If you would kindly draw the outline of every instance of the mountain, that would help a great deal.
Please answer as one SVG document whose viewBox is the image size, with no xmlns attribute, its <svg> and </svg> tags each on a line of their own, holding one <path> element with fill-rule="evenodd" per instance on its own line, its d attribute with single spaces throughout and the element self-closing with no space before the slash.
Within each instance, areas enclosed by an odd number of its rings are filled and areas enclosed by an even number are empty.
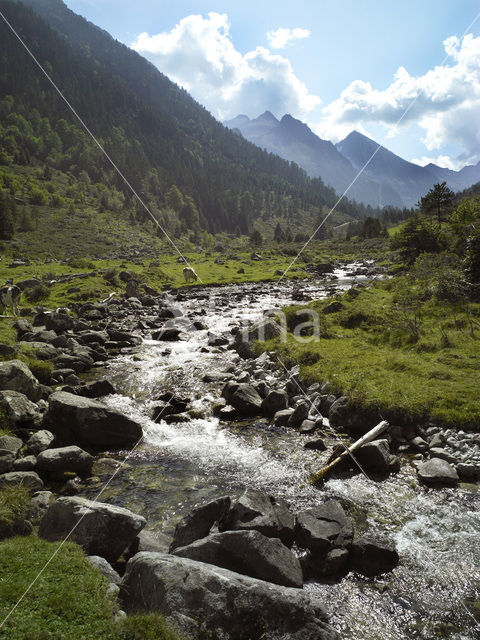
<svg viewBox="0 0 480 640">
<path fill-rule="evenodd" d="M 377 143 L 359 132 L 353 131 L 343 140 L 336 145 L 337 150 L 351 162 L 354 167 L 359 171 L 374 153 L 376 153 L 364 171 L 371 179 L 380 181 L 388 185 L 399 193 L 406 206 L 413 206 L 431 189 L 434 184 L 445 180 L 450 188 L 455 191 L 463 190 L 480 180 L 480 162 L 473 166 L 467 166 L 457 172 L 430 164 L 423 167 L 407 161 L 398 156 Z"/>
<path fill-rule="evenodd" d="M 319 179 L 310 179 L 301 167 L 262 150 L 231 131 L 216 120 L 185 91 L 181 89 L 138 54 L 115 40 L 107 33 L 69 10 L 61 0 L 0 0 L 0 8 L 12 25 L 23 37 L 35 56 L 49 71 L 57 85 L 91 129 L 135 188 L 162 219 L 172 219 L 170 230 L 184 233 L 204 229 L 216 234 L 220 231 L 250 233 L 256 219 L 285 218 L 302 226 L 314 224 L 324 207 L 331 207 L 337 195 Z M 141 220 L 143 211 L 132 200 L 130 192 L 20 45 L 2 21 L 0 28 L 2 47 L 0 58 L 0 94 L 6 101 L 0 111 L 0 139 L 5 145 L 4 163 L 12 173 L 16 165 L 37 166 L 40 172 L 62 171 L 71 181 L 81 179 L 83 184 L 96 185 L 81 197 L 101 193 L 100 184 L 108 188 L 103 201 L 116 200 L 118 209 Z M 356 217 L 366 215 L 362 208 L 344 201 L 340 213 Z M 9 179 L 10 196 L 18 199 L 14 180 Z M 174 185 L 180 191 L 179 197 L 167 197 Z"/>
<path fill-rule="evenodd" d="M 251 119 L 244 115 L 240 115 L 224 124 L 228 127 L 239 132 L 249 141 L 283 158 L 294 162 L 306 170 L 310 177 L 319 177 L 339 193 L 343 193 L 355 178 L 358 172 L 349 160 L 340 153 L 331 142 L 322 139 L 312 132 L 306 124 L 287 114 L 279 121 L 268 111 L 257 118 Z M 362 203 L 376 207 L 387 205 L 402 207 L 403 203 L 398 193 L 390 186 L 361 174 L 348 192 L 348 197 Z"/>
</svg>

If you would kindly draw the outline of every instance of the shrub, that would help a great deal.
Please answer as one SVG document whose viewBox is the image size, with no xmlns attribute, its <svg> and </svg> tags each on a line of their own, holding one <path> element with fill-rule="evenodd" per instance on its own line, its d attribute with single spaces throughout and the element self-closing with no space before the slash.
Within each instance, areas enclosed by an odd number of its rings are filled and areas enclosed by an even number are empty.
<svg viewBox="0 0 480 640">
<path fill-rule="evenodd" d="M 50 291 L 49 287 L 43 284 L 38 284 L 28 288 L 24 292 L 24 296 L 28 302 L 35 303 L 47 299 L 50 295 Z"/>
<path fill-rule="evenodd" d="M 167 627 L 164 619 L 161 615 L 154 613 L 142 614 L 133 615 L 123 619 L 119 624 L 118 636 L 118 640 L 180 640 L 179 636 Z"/>
<path fill-rule="evenodd" d="M 91 270 L 95 269 L 95 265 L 89 260 L 85 258 L 81 258 L 77 257 L 78 258 L 72 258 L 68 260 L 67 264 L 73 268 L 80 269 L 91 269 Z"/>
</svg>

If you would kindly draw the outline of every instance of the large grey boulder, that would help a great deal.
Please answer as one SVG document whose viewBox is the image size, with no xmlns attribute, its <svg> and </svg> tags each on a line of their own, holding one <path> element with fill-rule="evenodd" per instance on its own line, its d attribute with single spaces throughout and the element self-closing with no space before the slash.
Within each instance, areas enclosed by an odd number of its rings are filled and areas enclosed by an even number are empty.
<svg viewBox="0 0 480 640">
<path fill-rule="evenodd" d="M 86 476 L 90 474 L 94 460 L 93 456 L 76 445 L 66 447 L 47 449 L 39 453 L 36 465 L 38 470 L 52 473 L 66 471 L 74 472 L 81 476 Z"/>
<path fill-rule="evenodd" d="M 47 430 L 43 429 L 34 433 L 29 439 L 26 444 L 26 450 L 27 454 L 37 455 L 43 451 L 49 448 L 53 443 L 55 439 L 55 435 L 51 432 Z"/>
<path fill-rule="evenodd" d="M 234 347 L 242 358 L 251 358 L 255 356 L 253 349 L 255 342 L 263 342 L 275 338 L 286 336 L 286 330 L 272 318 L 265 318 L 247 328 L 242 328 L 235 334 L 234 343 Z"/>
<path fill-rule="evenodd" d="M 98 569 L 103 576 L 111 583 L 116 584 L 120 584 L 121 580 L 120 576 L 116 570 L 101 556 L 91 555 L 92 556 L 87 556 L 87 560 L 97 569 Z"/>
<path fill-rule="evenodd" d="M 417 474 L 420 480 L 429 485 L 442 484 L 454 484 L 459 481 L 459 477 L 455 468 L 446 461 L 439 458 L 433 458 L 420 464 L 417 469 Z"/>
<path fill-rule="evenodd" d="M 308 418 L 311 404 L 301 401 L 295 408 L 288 421 L 288 426 L 295 429 L 299 428 L 304 421 Z"/>
<path fill-rule="evenodd" d="M 95 400 L 60 391 L 50 395 L 48 410 L 45 416 L 44 424 L 49 427 L 56 436 L 60 444 L 76 444 L 97 450 L 103 450 L 111 448 L 129 447 L 136 443 L 142 435 L 142 430 L 140 425 L 118 411 L 110 408 Z"/>
<path fill-rule="evenodd" d="M 78 497 L 62 497 L 51 504 L 41 521 L 39 529 L 39 536 L 49 541 L 63 540 L 70 533 L 69 539 L 81 545 L 88 555 L 98 555 L 112 562 L 117 560 L 146 524 L 145 518 L 132 512 L 127 509 Z"/>
<path fill-rule="evenodd" d="M 188 545 L 197 540 L 203 538 L 209 534 L 214 524 L 220 520 L 228 512 L 231 502 L 230 497 L 226 496 L 210 502 L 200 505 L 192 510 L 189 514 L 180 520 L 176 527 L 170 550 Z"/>
<path fill-rule="evenodd" d="M 232 571 L 277 584 L 292 587 L 301 588 L 303 583 L 302 572 L 299 561 L 289 549 L 277 538 L 268 538 L 259 532 L 253 531 L 230 531 L 214 534 L 196 541 L 190 545 L 175 549 L 174 554 L 180 556 L 219 566 Z"/>
<path fill-rule="evenodd" d="M 226 640 L 249 640 L 262 638 L 262 640 L 340 640 L 340 636 L 326 622 L 326 615 L 318 596 L 302 590 L 279 586 L 232 572 L 228 570 L 188 559 L 160 553 L 142 552 L 133 557 L 128 563 L 121 587 L 120 596 L 123 606 L 128 613 L 143 612 L 161 612 L 172 626 L 177 627 L 187 640 L 196 640 L 201 632 Z"/>
<path fill-rule="evenodd" d="M 10 424 L 14 424 L 18 427 L 28 427 L 37 423 L 41 420 L 42 416 L 36 404 L 29 400 L 26 395 L 17 391 L 9 390 L 0 391 L 0 407 L 4 412 Z"/>
<path fill-rule="evenodd" d="M 22 439 L 15 436 L 5 435 L 0 437 L 0 449 L 6 450 L 12 452 L 16 457 L 23 445 Z"/>
<path fill-rule="evenodd" d="M 228 400 L 231 405 L 243 416 L 252 416 L 259 415 L 261 411 L 262 399 L 261 397 L 253 385 L 246 383 L 240 383 L 234 392 L 233 392 Z"/>
<path fill-rule="evenodd" d="M 355 571 L 369 577 L 373 577 L 393 570 L 399 564 L 399 557 L 396 549 L 392 546 L 384 544 L 366 537 L 361 537 L 352 544 L 350 555 L 350 566 Z"/>
<path fill-rule="evenodd" d="M 288 394 L 284 391 L 280 391 L 274 390 L 269 392 L 267 396 L 263 399 L 262 404 L 262 410 L 267 416 L 271 417 L 279 411 L 284 410 L 288 408 Z"/>
<path fill-rule="evenodd" d="M 294 538 L 295 518 L 288 505 L 284 500 L 269 495 L 259 490 L 248 488 L 244 492 L 232 506 L 220 523 L 219 529 L 223 531 L 230 530 L 256 530 L 268 537 L 279 538 L 286 546 L 291 546 Z"/>
<path fill-rule="evenodd" d="M 330 501 L 297 514 L 295 540 L 300 547 L 307 549 L 316 554 L 325 555 L 333 548 L 347 548 L 351 545 L 353 538 L 353 523 L 346 515 L 341 505 L 334 500 Z"/>
<path fill-rule="evenodd" d="M 34 402 L 38 401 L 42 396 L 42 387 L 25 363 L 19 360 L 8 360 L 10 361 L 0 362 L 0 390 L 5 390 L 16 391 L 26 395 L 28 399 Z"/>
<path fill-rule="evenodd" d="M 43 482 L 36 472 L 30 471 L 12 471 L 0 475 L 0 488 L 7 486 L 13 486 L 22 485 L 28 487 L 31 493 L 41 490 L 44 486 Z"/>
<path fill-rule="evenodd" d="M 390 465 L 391 457 L 388 440 L 384 439 L 378 439 L 368 443 L 359 448 L 355 453 L 355 457 L 364 469 L 374 471 L 374 472 L 385 473 L 390 470 Z"/>
</svg>

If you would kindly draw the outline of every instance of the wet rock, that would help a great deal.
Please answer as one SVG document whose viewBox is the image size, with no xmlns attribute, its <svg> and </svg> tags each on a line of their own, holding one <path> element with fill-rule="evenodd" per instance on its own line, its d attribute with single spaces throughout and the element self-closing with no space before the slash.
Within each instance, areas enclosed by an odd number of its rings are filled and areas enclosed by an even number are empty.
<svg viewBox="0 0 480 640">
<path fill-rule="evenodd" d="M 26 452 L 30 454 L 37 455 L 41 452 L 49 448 L 53 444 L 55 437 L 53 433 L 47 430 L 43 429 L 33 434 L 29 439 L 26 444 Z"/>
<path fill-rule="evenodd" d="M 477 482 L 480 478 L 480 464 L 471 464 L 462 462 L 456 465 L 456 470 L 461 480 L 467 482 Z"/>
<path fill-rule="evenodd" d="M 348 548 L 353 540 L 353 525 L 338 502 L 331 500 L 323 504 L 297 514 L 295 533 L 295 541 L 301 547 L 310 550 L 313 554 L 325 555 L 330 549 L 339 547 Z"/>
<path fill-rule="evenodd" d="M 0 449 L 5 450 L 12 452 L 15 457 L 17 456 L 19 452 L 23 445 L 23 441 L 19 438 L 14 436 L 4 435 L 0 437 Z"/>
<path fill-rule="evenodd" d="M 417 469 L 417 474 L 420 480 L 429 485 L 442 484 L 456 484 L 459 480 L 458 474 L 454 467 L 444 460 L 439 458 L 433 458 L 420 464 Z"/>
<path fill-rule="evenodd" d="M 325 443 L 322 439 L 318 438 L 313 440 L 308 441 L 304 444 L 304 448 L 306 449 L 318 451 L 325 451 L 327 447 L 326 447 Z"/>
<path fill-rule="evenodd" d="M 199 637 L 198 613 L 202 616 L 202 628 L 206 634 L 213 634 L 225 640 L 243 640 L 263 637 L 262 640 L 339 640 L 339 636 L 325 621 L 325 612 L 317 595 L 308 594 L 302 590 L 279 586 L 191 560 L 170 555 L 145 552 L 138 554 L 130 560 L 121 586 L 120 597 L 129 613 L 154 611 L 162 613 L 170 624 L 178 627 L 181 632 L 189 638 Z"/>
<path fill-rule="evenodd" d="M 365 470 L 369 471 L 369 470 L 380 473 L 388 473 L 390 470 L 390 463 L 391 457 L 388 440 L 384 439 L 379 439 L 368 443 L 359 448 L 355 453 L 355 456 L 360 464 Z"/>
<path fill-rule="evenodd" d="M 312 579 L 330 579 L 338 577 L 347 570 L 347 566 L 349 555 L 349 550 L 342 548 L 331 548 L 328 552 L 318 553 L 313 553 L 309 551 L 300 558 L 304 581 Z"/>
<path fill-rule="evenodd" d="M 0 390 L 16 391 L 25 395 L 30 400 L 34 402 L 38 401 L 42 396 L 42 390 L 38 381 L 27 366 L 21 360 L 9 360 L 11 361 L 0 362 Z"/>
<path fill-rule="evenodd" d="M 261 491 L 249 488 L 241 495 L 221 521 L 219 527 L 220 531 L 233 530 L 257 530 L 267 537 L 278 538 L 286 545 L 290 547 L 293 543 L 295 523 L 295 518 L 288 505 L 284 500 L 269 495 Z"/>
<path fill-rule="evenodd" d="M 349 563 L 352 570 L 368 577 L 374 577 L 393 570 L 399 564 L 399 557 L 396 549 L 392 546 L 383 544 L 365 537 L 363 537 L 353 542 L 350 552 L 350 558 Z"/>
<path fill-rule="evenodd" d="M 160 341 L 179 341 L 181 338 L 180 333 L 181 335 L 181 329 L 176 327 L 166 327 L 156 331 L 152 332 L 152 339 Z"/>
<path fill-rule="evenodd" d="M 313 434 L 316 430 L 317 429 L 317 425 L 316 421 L 305 419 L 300 426 L 299 431 L 300 434 L 307 435 Z"/>
<path fill-rule="evenodd" d="M 171 551 L 178 547 L 186 546 L 199 539 L 208 535 L 215 523 L 218 523 L 230 508 L 231 500 L 229 496 L 224 496 L 208 503 L 199 506 L 195 508 L 186 516 L 180 520 L 176 527 L 173 539 L 170 548 Z"/>
<path fill-rule="evenodd" d="M 9 424 L 13 424 L 17 427 L 28 427 L 38 423 L 41 419 L 42 415 L 38 409 L 37 405 L 29 400 L 26 395 L 17 391 L 0 391 L 0 409 L 3 410 L 4 414 L 7 419 Z"/>
<path fill-rule="evenodd" d="M 143 517 L 136 514 L 127 509 L 78 497 L 62 497 L 50 505 L 41 522 L 38 535 L 49 541 L 63 540 L 71 532 L 69 539 L 82 546 L 88 555 L 98 555 L 109 561 L 116 561 L 124 550 L 133 540 L 145 525 L 146 521 Z"/>
<path fill-rule="evenodd" d="M 283 410 L 279 411 L 275 414 L 273 419 L 275 426 L 280 427 L 287 426 L 290 418 L 294 411 L 293 408 Z"/>
<path fill-rule="evenodd" d="M 48 449 L 41 452 L 37 458 L 37 467 L 39 471 L 50 473 L 61 471 L 69 471 L 74 472 L 81 476 L 86 476 L 90 474 L 94 460 L 93 456 L 86 452 L 76 445 L 72 446 Z"/>
<path fill-rule="evenodd" d="M 244 383 L 240 383 L 235 390 L 227 400 L 238 412 L 241 416 L 252 416 L 259 415 L 261 411 L 262 399 L 252 384 Z"/>
<path fill-rule="evenodd" d="M 103 380 L 99 381 L 95 381 L 79 387 L 75 389 L 75 395 L 78 395 L 89 398 L 97 398 L 116 393 L 116 390 L 112 383 L 107 380 Z"/>
<path fill-rule="evenodd" d="M 121 581 L 121 577 L 113 568 L 103 557 L 95 555 L 91 555 L 86 558 L 95 568 L 99 570 L 102 575 L 107 579 L 109 583 L 112 583 L 116 585 L 119 585 Z"/>
<path fill-rule="evenodd" d="M 41 490 L 43 487 L 43 482 L 36 472 L 30 471 L 12 471 L 0 475 L 0 488 L 7 486 L 12 486 L 23 485 L 29 488 L 32 493 Z"/>
<path fill-rule="evenodd" d="M 298 429 L 301 425 L 309 416 L 310 407 L 309 403 L 305 402 L 300 402 L 295 408 L 288 421 L 288 426 L 291 428 Z"/>
<path fill-rule="evenodd" d="M 273 390 L 265 397 L 262 403 L 261 407 L 263 412 L 268 416 L 272 416 L 277 413 L 277 412 L 288 408 L 288 396 L 286 392 Z"/>
<path fill-rule="evenodd" d="M 303 582 L 302 573 L 299 561 L 277 538 L 268 538 L 256 530 L 249 531 L 228 531 L 211 535 L 196 541 L 190 545 L 175 549 L 174 555 L 215 565 L 248 576 L 283 586 L 301 588 Z"/>
<path fill-rule="evenodd" d="M 140 425 L 118 411 L 110 408 L 98 401 L 60 391 L 52 394 L 49 399 L 49 406 L 44 421 L 45 426 L 50 426 L 51 431 L 56 435 L 59 444 L 66 445 L 73 444 L 97 450 L 102 450 L 134 445 L 142 436 L 142 430 Z"/>
</svg>

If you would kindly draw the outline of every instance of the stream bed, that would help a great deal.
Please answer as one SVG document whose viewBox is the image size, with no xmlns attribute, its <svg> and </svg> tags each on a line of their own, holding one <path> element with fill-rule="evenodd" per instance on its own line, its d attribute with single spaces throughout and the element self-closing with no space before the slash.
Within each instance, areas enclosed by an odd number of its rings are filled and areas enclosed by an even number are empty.
<svg viewBox="0 0 480 640">
<path fill-rule="evenodd" d="M 260 489 L 287 500 L 294 511 L 334 498 L 340 499 L 355 522 L 357 535 L 367 529 L 381 539 L 393 541 L 400 555 L 400 565 L 391 573 L 376 579 L 367 579 L 351 573 L 337 583 L 307 583 L 303 588 L 320 592 L 331 622 L 345 640 L 386 640 L 421 639 L 478 640 L 480 633 L 480 500 L 478 485 L 462 484 L 456 488 L 430 489 L 419 485 L 413 465 L 404 457 L 400 472 L 378 483 L 360 475 L 347 479 L 330 479 L 320 491 L 308 483 L 309 474 L 321 467 L 327 455 L 303 449 L 305 437 L 291 430 L 274 427 L 262 418 L 239 422 L 222 422 L 212 414 L 219 399 L 224 379 L 243 366 L 236 352 L 221 347 L 208 348 L 208 329 L 187 332 L 185 340 L 165 343 L 146 338 L 134 351 L 111 360 L 100 374 L 113 382 L 119 393 L 108 397 L 107 402 L 140 422 L 144 428 L 144 438 L 103 492 L 101 500 L 127 507 L 147 518 L 147 529 L 164 540 L 172 536 L 176 523 L 195 505 L 228 494 L 236 497 L 247 487 Z M 351 265 L 348 271 L 336 270 L 334 279 L 271 283 L 188 288 L 171 302 L 187 314 L 197 317 L 218 336 L 238 325 L 260 319 L 266 311 L 291 304 L 294 299 L 324 297 L 330 290 L 352 286 Z M 188 398 L 199 416 L 185 422 L 172 424 L 151 420 L 156 398 L 167 391 Z M 86 490 L 87 497 L 95 497 L 101 485 L 97 483 Z"/>
</svg>

